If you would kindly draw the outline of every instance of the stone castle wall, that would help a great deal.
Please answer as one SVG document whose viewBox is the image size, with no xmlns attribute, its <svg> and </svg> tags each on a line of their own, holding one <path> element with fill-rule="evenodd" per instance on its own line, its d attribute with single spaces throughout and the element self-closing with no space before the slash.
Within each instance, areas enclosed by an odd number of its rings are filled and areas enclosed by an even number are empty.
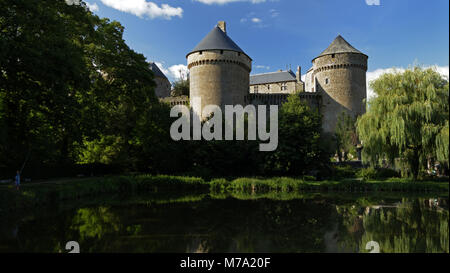
<svg viewBox="0 0 450 273">
<path fill-rule="evenodd" d="M 158 98 L 162 98 L 169 97 L 170 95 L 171 85 L 167 78 L 157 77 L 155 77 L 154 80 L 156 84 L 155 90 L 155 94 Z"/>
<path fill-rule="evenodd" d="M 286 90 L 281 90 L 282 88 L 282 83 L 273 83 L 253 85 L 250 86 L 250 93 L 287 93 L 302 92 L 303 90 L 303 84 L 293 81 L 289 81 L 291 82 L 285 82 L 286 86 Z M 255 91 L 255 86 L 257 86 L 258 91 Z"/>
<path fill-rule="evenodd" d="M 172 107 L 178 105 L 184 105 L 189 107 L 189 98 L 190 97 L 182 95 L 184 96 L 171 97 L 161 98 L 160 101 L 168 104 Z"/>
<path fill-rule="evenodd" d="M 341 112 L 345 111 L 351 116 L 356 117 L 365 113 L 366 85 L 367 57 L 362 54 L 348 53 L 337 53 L 337 54 L 321 56 L 313 60 L 313 72 L 312 76 L 315 81 L 314 91 L 318 92 L 322 98 L 321 112 L 323 113 L 323 128 L 325 132 L 334 132 L 338 117 Z"/>
<path fill-rule="evenodd" d="M 276 105 L 281 106 L 287 99 L 290 94 L 275 94 L 271 93 L 267 94 L 260 94 L 262 93 L 254 94 L 253 93 L 246 96 L 245 100 L 245 104 L 251 104 L 256 106 L 261 105 Z M 321 97 L 319 93 L 304 92 L 300 92 L 297 94 L 301 100 L 307 103 L 307 105 L 313 109 L 321 109 Z"/>
<path fill-rule="evenodd" d="M 244 105 L 245 96 L 249 93 L 249 76 L 251 69 L 251 60 L 247 55 L 233 51 L 219 50 L 209 50 L 201 52 L 195 52 L 189 55 L 187 59 L 188 66 L 190 73 L 190 96 L 191 101 L 195 97 L 201 97 L 202 104 L 200 109 L 190 101 L 194 112 L 201 116 L 201 108 L 207 105 L 218 105 L 222 107 L 225 105 L 233 105 L 237 104 Z"/>
</svg>

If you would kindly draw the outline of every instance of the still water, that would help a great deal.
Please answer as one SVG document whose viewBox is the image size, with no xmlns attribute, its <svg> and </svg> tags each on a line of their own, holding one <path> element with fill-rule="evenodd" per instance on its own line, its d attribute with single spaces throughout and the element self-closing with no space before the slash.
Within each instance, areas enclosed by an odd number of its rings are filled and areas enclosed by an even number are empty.
<svg viewBox="0 0 450 273">
<path fill-rule="evenodd" d="M 0 221 L 0 252 L 68 252 L 65 247 L 67 241 L 79 242 L 81 252 L 242 252 L 246 253 L 259 252 L 367 252 L 366 244 L 372 240 L 380 246 L 380 252 L 399 252 L 403 253 L 418 252 L 449 252 L 449 215 L 448 198 L 430 197 L 398 197 L 384 198 L 361 196 L 337 197 L 318 195 L 270 198 L 215 196 L 205 194 L 177 197 L 146 196 L 136 197 L 107 197 L 61 204 L 18 215 L 8 215 Z"/>
</svg>

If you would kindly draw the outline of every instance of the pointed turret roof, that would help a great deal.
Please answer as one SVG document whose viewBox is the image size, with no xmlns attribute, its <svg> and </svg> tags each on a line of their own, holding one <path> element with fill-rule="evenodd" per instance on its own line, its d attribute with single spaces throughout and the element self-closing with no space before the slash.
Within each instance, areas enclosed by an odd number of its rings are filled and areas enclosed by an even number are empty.
<svg viewBox="0 0 450 273">
<path fill-rule="evenodd" d="M 187 56 L 195 52 L 203 51 L 208 50 L 226 50 L 238 52 L 242 53 L 248 56 L 228 35 L 217 26 L 215 26 L 197 45 L 191 52 L 187 54 Z"/>
<path fill-rule="evenodd" d="M 150 62 L 149 67 L 150 65 L 150 68 L 153 72 L 156 78 L 157 77 L 166 78 L 167 80 L 167 77 L 165 75 L 154 62 Z"/>
<path fill-rule="evenodd" d="M 316 58 L 327 55 L 341 53 L 354 53 L 366 55 L 355 48 L 350 44 L 340 35 L 338 35 L 330 45 L 318 56 Z"/>
</svg>

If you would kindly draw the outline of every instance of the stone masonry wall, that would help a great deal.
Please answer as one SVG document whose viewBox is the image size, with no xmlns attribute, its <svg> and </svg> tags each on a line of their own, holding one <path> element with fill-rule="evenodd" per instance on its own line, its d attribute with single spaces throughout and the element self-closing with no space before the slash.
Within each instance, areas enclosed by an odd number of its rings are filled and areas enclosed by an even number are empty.
<svg viewBox="0 0 450 273">
<path fill-rule="evenodd" d="M 251 70 L 251 59 L 244 54 L 232 51 L 220 50 L 209 50 L 201 52 L 195 52 L 187 56 L 189 72 L 190 70 L 190 98 L 194 113 L 197 113 L 200 117 L 202 107 L 213 104 L 223 107 L 225 105 L 235 105 L 237 104 L 244 105 L 245 101 L 244 98 L 249 92 L 249 74 Z M 202 103 L 200 110 L 191 101 L 195 97 L 201 97 Z"/>
<path fill-rule="evenodd" d="M 162 98 L 169 97 L 170 95 L 171 85 L 168 79 L 160 77 L 155 77 L 154 80 L 156 84 L 155 89 L 155 94 L 158 98 Z"/>
<path fill-rule="evenodd" d="M 287 90 L 281 90 L 282 85 L 281 81 L 280 83 L 261 84 L 255 85 L 251 85 L 249 91 L 250 93 L 273 93 L 277 94 L 282 93 L 288 93 L 288 94 L 296 92 L 296 91 L 301 92 L 303 91 L 303 84 L 300 84 L 295 81 L 291 81 L 289 82 L 285 82 L 286 84 Z M 258 86 L 258 91 L 256 92 L 255 90 L 255 86 Z"/>
<path fill-rule="evenodd" d="M 338 117 L 341 112 L 345 111 L 349 114 L 354 117 L 361 115 L 365 112 L 366 86 L 367 56 L 362 54 L 346 53 L 339 53 L 341 54 L 327 55 L 316 58 L 313 62 L 313 66 L 314 70 L 313 75 L 315 79 L 315 91 L 319 92 L 322 98 L 323 128 L 325 132 L 334 132 Z"/>
</svg>

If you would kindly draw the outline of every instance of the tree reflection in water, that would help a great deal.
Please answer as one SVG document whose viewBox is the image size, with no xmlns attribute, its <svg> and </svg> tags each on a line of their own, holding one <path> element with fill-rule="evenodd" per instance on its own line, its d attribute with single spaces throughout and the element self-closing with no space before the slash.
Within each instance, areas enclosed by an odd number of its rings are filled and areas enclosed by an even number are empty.
<svg viewBox="0 0 450 273">
<path fill-rule="evenodd" d="M 104 202 L 100 205 L 78 206 L 74 208 L 43 215 L 38 212 L 16 221 L 9 220 L 1 224 L 0 251 L 37 252 L 64 252 L 65 242 L 73 240 L 78 241 L 82 252 L 280 252 L 366 252 L 365 248 L 366 242 L 373 241 L 379 242 L 381 252 L 449 252 L 449 222 L 448 199 L 405 198 L 387 201 L 379 200 L 370 202 L 363 198 L 356 198 L 344 200 L 316 197 L 280 201 L 271 199 L 241 200 L 233 198 L 213 199 L 208 196 L 202 198 L 165 201 L 141 198 L 139 202 L 128 200 Z M 16 237 L 12 237 L 14 226 L 18 225 Z"/>
</svg>

